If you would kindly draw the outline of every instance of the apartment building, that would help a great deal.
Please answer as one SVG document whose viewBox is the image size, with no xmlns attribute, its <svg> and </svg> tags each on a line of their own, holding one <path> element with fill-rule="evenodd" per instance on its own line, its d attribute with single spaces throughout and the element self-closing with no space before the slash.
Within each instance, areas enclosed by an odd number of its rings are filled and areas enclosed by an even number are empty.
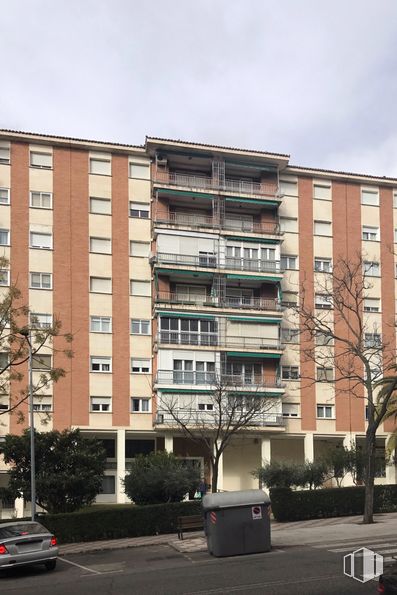
<svg viewBox="0 0 397 595">
<path fill-rule="evenodd" d="M 167 400 L 172 399 L 181 412 L 193 408 L 204 416 L 211 415 L 210 393 L 216 377 L 243 397 L 251 395 L 272 401 L 271 407 L 235 438 L 224 454 L 220 466 L 219 488 L 227 490 L 258 487 L 251 473 L 264 460 L 313 460 L 329 448 L 363 442 L 366 425 L 365 400 L 346 395 L 336 395 L 332 372 L 327 382 L 303 386 L 301 376 L 313 371 L 299 349 L 298 323 L 290 307 L 297 302 L 302 284 L 313 282 L 312 299 L 318 309 L 324 306 L 325 296 L 315 291 L 318 276 L 326 275 L 341 252 L 349 259 L 363 252 L 373 264 L 373 282 L 365 310 L 395 351 L 396 265 L 393 247 L 397 234 L 397 180 L 387 178 L 291 166 L 287 155 L 152 138 L 139 147 L 2 130 L 0 140 L 0 251 L 10 260 L 10 270 L 2 275 L 3 291 L 16 282 L 30 308 L 44 325 L 58 316 L 65 330 L 74 333 L 72 360 L 47 348 L 46 355 L 68 372 L 67 376 L 36 399 L 36 427 L 61 429 L 74 426 L 103 440 L 109 457 L 100 502 L 125 502 L 121 481 L 134 455 L 166 449 L 199 466 L 209 482 L 209 464 L 200 447 L 184 438 L 166 408 Z M 9 415 L 0 429 L 0 434 L 22 431 L 15 415 Z M 379 457 L 383 457 L 385 440 L 393 425 L 386 421 L 378 436 Z M 386 476 L 376 481 L 396 481 L 395 467 L 387 467 Z M 0 407 L 7 408 L 10 396 L 1 396 Z M 44 415 L 51 423 L 40 427 Z"/>
</svg>

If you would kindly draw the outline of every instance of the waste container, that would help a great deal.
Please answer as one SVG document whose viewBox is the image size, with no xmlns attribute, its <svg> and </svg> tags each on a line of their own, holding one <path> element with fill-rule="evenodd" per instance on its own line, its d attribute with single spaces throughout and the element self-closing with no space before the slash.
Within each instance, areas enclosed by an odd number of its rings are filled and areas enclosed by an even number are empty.
<svg viewBox="0 0 397 595">
<path fill-rule="evenodd" d="M 271 550 L 270 527 L 270 498 L 264 491 L 254 489 L 239 491 L 209 494 L 205 495 L 202 502 L 205 520 L 205 529 L 209 554 L 219 557 L 253 553 L 267 552 Z"/>
</svg>

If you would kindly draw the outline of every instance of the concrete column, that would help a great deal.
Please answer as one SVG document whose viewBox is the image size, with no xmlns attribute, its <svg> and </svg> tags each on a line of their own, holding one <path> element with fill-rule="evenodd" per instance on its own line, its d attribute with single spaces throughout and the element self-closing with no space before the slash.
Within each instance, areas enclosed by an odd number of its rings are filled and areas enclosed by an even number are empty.
<svg viewBox="0 0 397 595">
<path fill-rule="evenodd" d="M 14 503 L 15 509 L 15 514 L 16 518 L 23 518 L 24 516 L 24 499 L 22 498 L 17 498 Z"/>
<path fill-rule="evenodd" d="M 389 484 L 396 484 L 397 482 L 397 473 L 396 458 L 395 460 L 396 455 L 396 451 L 395 450 L 391 453 L 390 460 L 391 462 L 388 464 L 386 464 L 386 483 Z"/>
<path fill-rule="evenodd" d="M 172 453 L 173 451 L 173 435 L 171 434 L 166 434 L 164 438 L 165 442 L 165 451 L 169 453 Z"/>
<path fill-rule="evenodd" d="M 313 462 L 314 460 L 314 437 L 313 433 L 307 433 L 304 437 L 304 457 L 305 461 Z"/>
<path fill-rule="evenodd" d="M 122 481 L 125 477 L 126 473 L 125 452 L 125 437 L 126 433 L 124 429 L 117 429 L 117 449 L 116 453 L 117 459 L 116 490 L 116 503 L 125 503 L 127 498 L 124 491 L 124 487 Z"/>
<path fill-rule="evenodd" d="M 262 437 L 261 446 L 261 465 L 263 465 L 267 464 L 271 462 L 271 442 L 270 437 Z"/>
</svg>

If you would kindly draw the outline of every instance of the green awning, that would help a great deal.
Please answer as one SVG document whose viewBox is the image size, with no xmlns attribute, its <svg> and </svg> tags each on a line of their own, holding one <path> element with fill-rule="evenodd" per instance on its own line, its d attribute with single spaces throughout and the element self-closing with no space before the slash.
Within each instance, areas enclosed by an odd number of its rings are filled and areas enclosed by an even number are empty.
<svg viewBox="0 0 397 595">
<path fill-rule="evenodd" d="M 217 196 L 213 194 L 207 194 L 206 192 L 183 190 L 174 190 L 166 188 L 159 188 L 157 189 L 156 189 L 158 193 L 175 195 L 188 196 L 200 198 L 204 198 L 212 200 Z"/>
<path fill-rule="evenodd" d="M 279 202 L 273 200 L 254 199 L 238 198 L 230 197 L 226 197 L 226 202 L 248 203 L 253 204 L 259 205 L 274 206 L 279 206 Z"/>
<path fill-rule="evenodd" d="M 175 269 L 170 269 L 172 268 L 168 269 L 156 269 L 157 273 L 164 274 L 169 274 L 171 273 L 180 274 L 198 277 L 204 277 L 208 278 L 213 276 L 214 273 L 211 271 L 205 272 L 201 271 L 197 272 L 193 270 Z"/>
<path fill-rule="evenodd" d="M 279 318 L 264 318 L 256 317 L 258 318 L 250 317 L 249 317 L 227 316 L 229 317 L 226 318 L 231 321 L 242 322 L 256 323 L 258 322 L 268 324 L 280 324 L 281 322 L 281 317 Z"/>
<path fill-rule="evenodd" d="M 166 389 L 159 389 L 158 391 L 159 393 L 176 394 L 181 394 L 179 393 L 188 394 L 194 394 L 198 393 L 203 394 L 211 394 L 214 392 L 210 390 L 192 389 L 165 388 Z"/>
<path fill-rule="evenodd" d="M 281 277 L 267 277 L 255 275 L 245 275 L 242 271 L 241 274 L 227 274 L 226 277 L 228 279 L 233 279 L 246 280 L 246 279 L 262 281 L 262 282 L 271 281 L 279 282 L 281 281 Z"/>
<path fill-rule="evenodd" d="M 245 237 L 237 236 L 233 235 L 233 232 L 229 232 L 228 230 L 224 230 L 226 231 L 225 235 L 227 235 L 227 237 L 231 239 L 236 240 L 247 242 L 261 243 L 270 244 L 277 244 L 281 242 L 281 238 L 279 239 L 267 239 L 262 237 L 260 238 Z"/>
<path fill-rule="evenodd" d="M 227 357 L 234 357 L 249 358 L 254 359 L 252 358 L 269 359 L 279 359 L 281 358 L 281 354 L 274 353 L 270 353 L 266 352 L 267 353 L 240 352 L 226 352 Z"/>
<path fill-rule="evenodd" d="M 215 316 L 206 314 L 185 313 L 181 313 L 175 312 L 168 310 L 170 311 L 161 311 L 157 314 L 173 318 L 179 318 L 200 319 L 204 319 L 215 320 Z"/>
<path fill-rule="evenodd" d="M 281 398 L 282 394 L 281 393 L 271 392 L 258 392 L 254 391 L 250 392 L 243 389 L 241 391 L 237 389 L 233 389 L 233 392 L 227 393 L 231 396 L 236 395 L 242 396 L 246 396 L 273 397 L 277 397 Z"/>
</svg>

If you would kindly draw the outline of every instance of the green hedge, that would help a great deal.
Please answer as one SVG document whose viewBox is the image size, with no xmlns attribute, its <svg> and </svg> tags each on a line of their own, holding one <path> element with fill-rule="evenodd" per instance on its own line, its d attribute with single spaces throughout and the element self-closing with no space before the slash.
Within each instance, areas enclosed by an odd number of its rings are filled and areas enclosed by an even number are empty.
<svg viewBox="0 0 397 595">
<path fill-rule="evenodd" d="M 56 535 L 60 543 L 67 543 L 154 535 L 159 534 L 172 533 L 177 531 L 177 517 L 197 514 L 201 514 L 201 501 L 196 501 L 183 502 L 141 506 L 130 504 L 114 506 L 93 506 L 76 512 L 64 514 L 45 515 L 38 519 L 47 529 Z"/>
<path fill-rule="evenodd" d="M 272 511 L 276 521 L 296 521 L 321 518 L 356 515 L 364 514 L 364 487 L 358 487 L 332 488 L 313 490 L 294 491 L 289 488 L 270 488 L 270 494 Z M 392 512 L 397 511 L 397 485 L 379 485 L 374 487 L 374 512 Z"/>
</svg>

